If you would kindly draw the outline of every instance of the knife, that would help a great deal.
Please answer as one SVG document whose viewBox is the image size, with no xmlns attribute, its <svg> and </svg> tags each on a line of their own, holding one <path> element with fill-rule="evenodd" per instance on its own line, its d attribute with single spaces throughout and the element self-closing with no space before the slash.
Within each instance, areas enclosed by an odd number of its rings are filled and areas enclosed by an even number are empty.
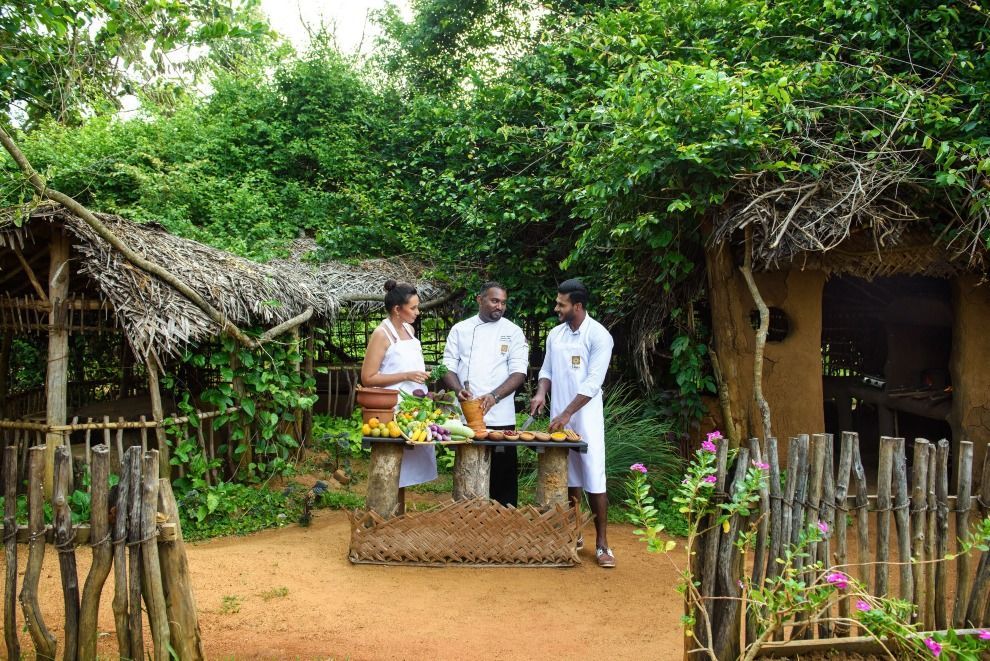
<svg viewBox="0 0 990 661">
<path fill-rule="evenodd" d="M 532 423 L 533 423 L 534 419 L 532 415 L 529 415 L 522 425 L 520 429 L 520 431 L 526 431 Z"/>
</svg>

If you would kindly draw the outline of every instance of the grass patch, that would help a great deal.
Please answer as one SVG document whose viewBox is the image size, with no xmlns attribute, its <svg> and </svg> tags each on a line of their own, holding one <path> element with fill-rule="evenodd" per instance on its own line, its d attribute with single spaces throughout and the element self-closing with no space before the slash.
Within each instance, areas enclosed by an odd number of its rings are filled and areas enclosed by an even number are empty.
<svg viewBox="0 0 990 661">
<path fill-rule="evenodd" d="M 452 474 L 439 474 L 438 478 L 432 481 L 415 485 L 408 487 L 410 491 L 423 494 L 430 493 L 451 493 L 453 488 L 453 478 Z"/>
<path fill-rule="evenodd" d="M 365 498 L 356 493 L 344 491 L 327 491 L 320 495 L 319 503 L 319 507 L 338 510 L 365 509 Z"/>
<path fill-rule="evenodd" d="M 282 587 L 275 588 L 263 592 L 259 595 L 265 602 L 275 599 L 281 599 L 287 597 L 289 591 L 287 587 L 282 586 Z"/>
<path fill-rule="evenodd" d="M 226 595 L 222 597 L 220 613 L 227 615 L 239 613 L 242 601 L 240 597 L 236 595 Z"/>
</svg>

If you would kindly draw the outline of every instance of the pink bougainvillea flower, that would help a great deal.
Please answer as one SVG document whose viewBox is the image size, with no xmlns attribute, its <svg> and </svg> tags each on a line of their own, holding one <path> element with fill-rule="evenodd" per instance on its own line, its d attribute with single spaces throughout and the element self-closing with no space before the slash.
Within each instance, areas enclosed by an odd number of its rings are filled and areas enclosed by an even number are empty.
<svg viewBox="0 0 990 661">
<path fill-rule="evenodd" d="M 978 635 L 980 639 L 985 640 L 990 640 L 990 630 L 979 630 L 979 631 Z"/>
<path fill-rule="evenodd" d="M 935 641 L 933 638 L 929 637 L 924 640 L 925 645 L 929 648 L 933 656 L 938 657 L 942 650 L 942 645 Z"/>
<path fill-rule="evenodd" d="M 828 522 L 823 521 L 817 521 L 817 527 L 822 534 L 828 534 L 829 530 Z"/>
<path fill-rule="evenodd" d="M 712 442 L 722 439 L 721 433 L 718 429 L 714 431 L 707 434 L 707 441 Z"/>
<path fill-rule="evenodd" d="M 630 466 L 630 470 L 639 472 L 645 475 L 648 471 L 647 468 L 641 463 L 635 463 Z"/>
<path fill-rule="evenodd" d="M 712 484 L 717 482 L 717 477 L 714 475 L 709 475 L 702 479 L 704 483 Z"/>
<path fill-rule="evenodd" d="M 707 440 L 702 442 L 701 446 L 702 450 L 707 452 L 714 453 L 717 451 L 717 447 L 711 440 Z"/>
<path fill-rule="evenodd" d="M 763 462 L 759 462 L 754 460 L 752 463 L 755 467 L 761 470 L 767 470 L 770 468 L 769 464 Z"/>
<path fill-rule="evenodd" d="M 872 609 L 869 603 L 862 599 L 858 599 L 856 603 L 856 607 L 859 611 L 863 612 L 867 612 Z"/>
<path fill-rule="evenodd" d="M 826 576 L 826 582 L 833 585 L 839 589 L 844 591 L 848 586 L 848 576 L 840 572 L 834 572 Z"/>
</svg>

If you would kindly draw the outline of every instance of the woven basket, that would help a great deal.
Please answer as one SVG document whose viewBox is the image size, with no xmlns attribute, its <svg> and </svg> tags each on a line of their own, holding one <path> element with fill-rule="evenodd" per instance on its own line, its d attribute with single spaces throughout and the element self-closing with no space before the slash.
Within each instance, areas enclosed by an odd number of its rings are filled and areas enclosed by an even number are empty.
<svg viewBox="0 0 990 661">
<path fill-rule="evenodd" d="M 488 566 L 573 566 L 581 562 L 574 545 L 582 528 L 591 518 L 589 514 L 577 512 L 574 508 L 557 506 L 546 511 L 530 506 L 518 509 L 484 499 L 471 499 L 451 502 L 428 511 L 411 513 L 385 520 L 373 511 L 356 510 L 350 513 L 351 535 L 349 558 L 352 563 L 391 564 L 436 566 L 459 565 Z"/>
</svg>

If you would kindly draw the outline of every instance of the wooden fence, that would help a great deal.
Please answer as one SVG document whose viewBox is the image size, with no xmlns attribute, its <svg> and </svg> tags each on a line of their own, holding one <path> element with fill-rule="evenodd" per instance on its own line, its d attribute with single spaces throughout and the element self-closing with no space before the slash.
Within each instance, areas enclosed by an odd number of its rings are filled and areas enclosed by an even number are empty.
<svg viewBox="0 0 990 661">
<path fill-rule="evenodd" d="M 990 626 L 990 552 L 957 555 L 954 574 L 943 559 L 948 552 L 959 553 L 961 540 L 980 517 L 990 515 L 990 451 L 983 466 L 980 493 L 973 493 L 973 443 L 961 440 L 956 461 L 956 494 L 949 495 L 949 442 L 916 439 L 911 447 L 912 465 L 908 475 L 908 449 L 903 438 L 881 437 L 876 492 L 871 494 L 861 458 L 858 434 L 842 433 L 838 462 L 834 462 L 832 434 L 802 435 L 789 440 L 785 480 L 782 484 L 776 439 L 750 439 L 748 448 L 739 448 L 730 478 L 726 442 L 718 446 L 716 494 L 725 499 L 744 478 L 751 461 L 769 463 L 769 480 L 761 490 L 759 510 L 750 519 L 735 515 L 723 526 L 710 526 L 700 541 L 692 566 L 712 629 L 711 646 L 720 661 L 738 658 L 743 645 L 756 641 L 758 634 L 754 606 L 741 607 L 742 576 L 749 574 L 754 587 L 781 574 L 786 548 L 795 546 L 808 526 L 823 522 L 827 530 L 822 541 L 809 545 L 806 558 L 796 557 L 793 562 L 808 584 L 817 577 L 811 567 L 821 560 L 826 571 L 835 570 L 857 577 L 872 595 L 898 597 L 915 605 L 914 622 L 923 630 Z M 853 635 L 850 599 L 844 598 L 813 621 L 793 621 L 762 647 L 761 656 L 787 656 L 831 649 L 869 653 L 880 650 L 870 637 Z M 735 544 L 739 532 L 754 524 L 758 535 L 750 564 Z M 702 652 L 687 653 L 708 637 L 700 615 L 692 636 L 685 639 L 686 658 L 708 658 Z M 896 540 L 890 535 L 893 520 Z"/>
<path fill-rule="evenodd" d="M 16 521 L 17 473 L 18 456 L 16 446 L 6 446 L 3 457 L 5 581 L 4 590 L 4 635 L 7 659 L 21 658 L 16 607 L 19 544 L 28 544 L 27 559 L 20 595 L 24 621 L 38 658 L 55 659 L 59 643 L 49 630 L 39 606 L 38 591 L 47 545 L 53 545 L 58 557 L 65 611 L 63 659 L 96 660 L 98 610 L 102 593 L 112 569 L 114 590 L 112 605 L 119 656 L 124 659 L 140 659 L 147 656 L 142 624 L 142 599 L 147 610 L 151 636 L 150 653 L 156 661 L 169 659 L 169 644 L 180 659 L 203 659 L 202 645 L 176 503 L 168 480 L 159 478 L 159 453 L 155 450 L 144 451 L 137 445 L 124 452 L 119 485 L 109 489 L 110 449 L 105 443 L 91 448 L 91 516 L 89 524 L 73 525 L 69 506 L 70 452 L 64 445 L 56 448 L 52 525 L 45 525 L 43 480 L 46 446 L 29 448 L 28 483 L 28 524 L 19 526 Z M 81 591 L 76 569 L 76 549 L 83 544 L 92 549 L 92 566 Z"/>
</svg>

